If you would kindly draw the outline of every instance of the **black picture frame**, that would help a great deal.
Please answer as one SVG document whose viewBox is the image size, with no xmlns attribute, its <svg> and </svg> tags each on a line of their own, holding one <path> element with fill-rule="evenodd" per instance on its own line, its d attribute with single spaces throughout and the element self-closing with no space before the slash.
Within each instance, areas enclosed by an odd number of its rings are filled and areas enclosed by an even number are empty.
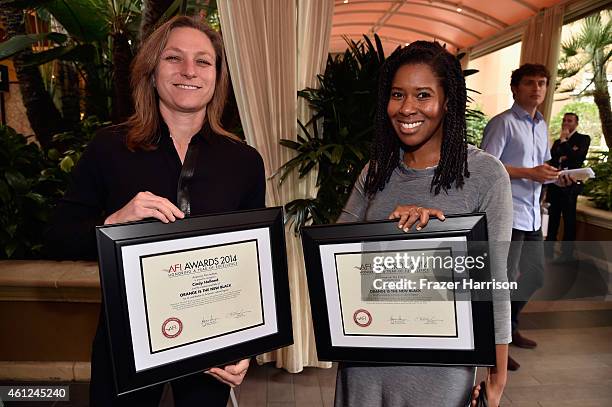
<svg viewBox="0 0 612 407">
<path fill-rule="evenodd" d="M 410 242 L 431 238 L 465 237 L 468 254 L 474 256 L 482 255 L 486 251 L 488 238 L 485 213 L 476 213 L 467 215 L 447 215 L 445 221 L 431 219 L 426 227 L 417 232 L 413 226 L 407 233 L 397 228 L 397 220 L 307 226 L 302 229 L 302 239 L 314 329 L 319 360 L 344 362 L 444 366 L 448 365 L 461 366 L 495 366 L 494 318 L 490 290 L 469 290 L 471 314 L 473 342 L 474 346 L 471 350 L 446 349 L 410 348 L 389 347 L 385 345 L 363 346 L 349 346 L 333 344 L 330 322 L 328 296 L 340 296 L 339 290 L 325 283 L 321 252 L 321 246 L 351 243 L 405 241 Z M 491 277 L 489 260 L 485 253 L 485 266 L 473 280 L 477 281 L 489 281 Z M 337 270 L 326 271 L 337 274 Z M 405 247 L 408 251 L 410 243 Z"/>
<path fill-rule="evenodd" d="M 109 336 L 116 390 L 119 395 L 188 375 L 200 372 L 211 367 L 224 365 L 293 344 L 289 287 L 282 206 L 254 210 L 190 217 L 166 224 L 156 221 L 145 221 L 103 226 L 99 226 L 96 231 L 98 247 L 100 276 L 107 329 Z M 131 325 L 139 322 L 131 320 L 128 298 L 122 252 L 126 248 L 134 249 L 149 243 L 181 242 L 194 237 L 215 241 L 220 236 L 226 236 L 231 232 L 258 233 L 266 244 L 257 246 L 257 261 L 259 268 L 260 292 L 263 286 L 262 277 L 268 282 L 267 294 L 261 293 L 261 301 L 274 305 L 274 310 L 268 309 L 267 334 L 260 337 L 250 333 L 244 342 L 231 344 L 218 349 L 184 358 L 168 361 L 160 365 L 141 369 L 136 368 L 134 341 L 141 343 L 143 339 L 132 337 Z M 269 248 L 270 253 L 263 253 L 264 246 Z M 270 260 L 269 264 L 260 263 L 265 258 Z M 215 338 L 208 338 L 196 342 L 205 342 Z M 176 351 L 172 347 L 161 352 Z M 140 261 L 142 274 L 142 257 Z M 146 309 L 146 298 L 143 302 Z M 145 308 L 144 315 L 148 315 Z"/>
</svg>

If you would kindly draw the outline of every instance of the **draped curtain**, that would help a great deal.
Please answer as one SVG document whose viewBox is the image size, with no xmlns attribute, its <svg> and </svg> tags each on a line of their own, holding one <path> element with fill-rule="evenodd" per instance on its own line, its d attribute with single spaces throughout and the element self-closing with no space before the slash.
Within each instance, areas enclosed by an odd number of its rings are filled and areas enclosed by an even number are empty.
<svg viewBox="0 0 612 407">
<path fill-rule="evenodd" d="M 545 100 L 539 108 L 545 119 L 548 123 L 550 117 L 556 83 L 558 61 L 560 52 L 561 32 L 563 24 L 564 10 L 564 5 L 560 4 L 544 10 L 531 18 L 522 37 L 521 60 L 521 65 L 525 63 L 537 63 L 545 65 L 551 74 L 551 78 L 547 94 Z"/>
<path fill-rule="evenodd" d="M 311 113 L 305 104 L 296 100 L 298 89 L 316 86 L 316 75 L 323 71 L 327 55 L 333 12 L 333 2 L 325 0 L 219 0 L 218 6 L 227 58 L 242 124 L 247 142 L 258 150 L 264 160 L 267 179 L 266 202 L 268 206 L 279 206 L 297 198 L 315 197 L 314 175 L 300 180 L 294 173 L 279 185 L 278 169 L 295 155 L 293 151 L 279 144 L 280 139 L 297 140 L 297 117 L 303 122 L 309 121 Z M 292 309 L 294 345 L 258 357 L 259 362 L 276 361 L 276 366 L 292 372 L 299 372 L 306 366 L 330 367 L 330 363 L 317 361 L 302 253 L 301 242 L 288 227 L 286 231 L 289 279 Z"/>
</svg>

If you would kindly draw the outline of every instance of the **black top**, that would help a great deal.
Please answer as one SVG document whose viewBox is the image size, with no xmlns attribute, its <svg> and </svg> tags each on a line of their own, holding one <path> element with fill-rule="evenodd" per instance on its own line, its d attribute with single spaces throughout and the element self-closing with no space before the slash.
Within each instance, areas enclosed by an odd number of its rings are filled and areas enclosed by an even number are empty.
<svg viewBox="0 0 612 407">
<path fill-rule="evenodd" d="M 72 175 L 72 183 L 62 200 L 58 204 L 54 218 L 46 234 L 47 246 L 52 257 L 63 259 L 95 259 L 97 254 L 95 235 L 95 226 L 103 224 L 106 217 L 125 206 L 137 193 L 147 191 L 167 199 L 192 216 L 265 207 L 265 173 L 262 159 L 258 152 L 245 144 L 211 132 L 207 124 L 191 139 L 183 166 L 166 127 L 162 126 L 157 144 L 158 148 L 152 151 L 130 151 L 126 146 L 126 125 L 117 125 L 100 130 L 84 152 Z"/>
<path fill-rule="evenodd" d="M 551 149 L 551 156 L 550 165 L 560 169 L 574 169 L 582 167 L 587 154 L 590 143 L 590 136 L 575 132 L 570 137 L 566 142 L 562 142 L 558 138 L 554 143 Z M 564 156 L 567 158 L 563 160 L 559 159 Z"/>
</svg>

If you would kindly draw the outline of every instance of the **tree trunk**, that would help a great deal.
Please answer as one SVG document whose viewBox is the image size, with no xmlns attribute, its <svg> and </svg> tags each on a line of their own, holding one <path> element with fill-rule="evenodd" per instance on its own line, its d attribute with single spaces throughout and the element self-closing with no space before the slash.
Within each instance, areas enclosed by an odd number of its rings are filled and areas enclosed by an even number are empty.
<svg viewBox="0 0 612 407">
<path fill-rule="evenodd" d="M 594 101 L 598 108 L 601 122 L 602 126 L 602 131 L 608 148 L 612 148 L 612 114 L 610 100 L 610 95 L 605 87 L 603 92 L 595 91 L 594 96 Z"/>
<path fill-rule="evenodd" d="M 140 28 L 140 40 L 141 42 L 149 36 L 149 34 L 155 30 L 156 24 L 160 18 L 173 2 L 173 0 L 144 0 L 144 10 L 142 16 Z"/>
<path fill-rule="evenodd" d="M 61 87 L 61 105 L 62 115 L 65 121 L 71 125 L 77 124 L 80 120 L 80 103 L 79 80 L 78 75 L 73 64 L 65 61 L 57 61 L 59 67 L 58 71 Z"/>
<path fill-rule="evenodd" d="M 594 80 L 595 90 L 593 94 L 594 98 L 594 101 L 598 108 L 603 134 L 608 148 L 612 148 L 612 113 L 610 99 L 607 84 L 606 69 L 606 65 L 604 61 L 597 61 L 600 63 L 593 64 L 594 72 Z"/>
<path fill-rule="evenodd" d="M 123 32 L 112 33 L 113 41 L 113 47 L 112 51 L 113 57 L 113 90 L 112 119 L 113 123 L 120 123 L 125 121 L 134 111 L 134 107 L 131 93 L 130 80 L 130 65 L 132 61 L 132 54 L 127 34 Z"/>
<path fill-rule="evenodd" d="M 108 113 L 108 96 L 107 92 L 102 84 L 102 80 L 97 69 L 93 64 L 89 63 L 87 64 L 83 64 L 83 69 L 85 73 L 85 116 L 95 116 L 102 122 L 109 120 Z"/>
<path fill-rule="evenodd" d="M 24 67 L 23 59 L 33 51 L 25 50 L 12 58 L 15 69 L 28 119 L 39 143 L 44 147 L 48 147 L 54 134 L 66 130 L 62 117 L 45 86 L 38 66 Z M 23 11 L 6 5 L 0 8 L 0 18 L 7 32 L 8 37 L 26 33 L 25 28 Z"/>
</svg>

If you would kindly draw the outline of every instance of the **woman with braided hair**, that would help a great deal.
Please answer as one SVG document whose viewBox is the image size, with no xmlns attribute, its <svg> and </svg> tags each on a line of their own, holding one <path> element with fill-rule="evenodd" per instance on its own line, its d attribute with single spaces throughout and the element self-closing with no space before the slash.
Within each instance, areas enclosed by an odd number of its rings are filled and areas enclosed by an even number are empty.
<svg viewBox="0 0 612 407">
<path fill-rule="evenodd" d="M 503 166 L 496 158 L 468 144 L 466 137 L 466 89 L 464 77 L 458 60 L 437 42 L 417 41 L 394 52 L 387 60 L 381 69 L 375 124 L 375 136 L 370 161 L 363 170 L 338 221 L 349 222 L 399 218 L 398 227 L 406 231 L 416 224 L 417 231 L 426 226 L 431 215 L 444 221 L 444 213 L 459 213 L 487 212 L 489 241 L 510 242 L 512 219 L 512 204 L 509 178 Z M 446 367 L 371 365 L 342 363 L 338 368 L 335 406 L 442 406 L 447 407 L 475 405 L 481 387 L 474 387 L 475 367 Z M 508 344 L 510 340 L 510 309 L 508 292 L 496 291 L 493 295 L 497 365 L 489 370 L 486 381 L 486 395 L 490 406 L 498 406 L 506 381 Z M 491 253 L 491 277 L 498 281 L 507 281 L 505 253 Z"/>
</svg>

